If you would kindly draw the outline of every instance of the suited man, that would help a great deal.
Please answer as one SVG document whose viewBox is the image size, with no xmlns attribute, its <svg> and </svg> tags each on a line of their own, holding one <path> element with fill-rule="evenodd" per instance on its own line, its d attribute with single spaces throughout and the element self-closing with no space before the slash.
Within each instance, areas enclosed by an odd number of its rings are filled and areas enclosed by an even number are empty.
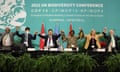
<svg viewBox="0 0 120 72">
<path fill-rule="evenodd" d="M 35 31 L 34 36 L 31 34 L 30 33 L 30 28 L 28 27 L 25 28 L 25 33 L 20 34 L 17 28 L 16 33 L 16 35 L 20 37 L 21 37 L 21 44 L 25 46 L 27 48 L 33 48 L 34 46 L 32 44 L 32 40 L 35 40 L 36 39 L 36 35 L 37 33 Z"/>
<path fill-rule="evenodd" d="M 107 42 L 106 48 L 107 46 L 106 52 L 110 52 L 117 53 L 118 47 L 118 42 L 116 41 L 120 40 L 120 37 L 114 35 L 114 30 L 110 30 L 109 35 L 107 35 L 104 31 L 104 37 L 106 38 Z"/>
<path fill-rule="evenodd" d="M 51 29 L 48 30 L 48 35 L 42 36 L 44 35 L 38 34 L 38 36 L 45 39 L 45 42 L 44 47 L 51 48 L 58 48 L 57 40 L 61 35 L 62 34 L 57 35 L 53 35 L 53 30 Z"/>
<path fill-rule="evenodd" d="M 4 50 L 12 50 L 10 49 L 14 48 L 14 35 L 17 33 L 13 32 L 10 32 L 10 28 L 8 27 L 7 26 L 4 33 L 2 33 L 0 41 L 0 47 Z"/>
</svg>

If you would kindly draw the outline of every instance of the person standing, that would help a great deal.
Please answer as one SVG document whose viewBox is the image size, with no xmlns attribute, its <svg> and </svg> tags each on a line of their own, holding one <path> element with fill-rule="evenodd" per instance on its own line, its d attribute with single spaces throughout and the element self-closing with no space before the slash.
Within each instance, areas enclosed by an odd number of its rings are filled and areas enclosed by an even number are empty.
<svg viewBox="0 0 120 72">
<path fill-rule="evenodd" d="M 106 48 L 106 52 L 110 52 L 117 53 L 118 47 L 118 42 L 116 41 L 120 40 L 120 37 L 116 36 L 114 30 L 111 29 L 109 32 L 109 35 L 106 34 L 106 32 L 104 32 L 104 37 L 106 38 L 107 42 Z"/>
<path fill-rule="evenodd" d="M 67 37 L 64 35 L 62 35 L 62 39 L 64 43 L 65 40 L 67 43 L 67 48 L 78 48 L 78 44 L 77 41 L 80 37 L 79 36 L 75 36 L 75 31 L 73 30 L 71 30 L 69 34 L 71 34 Z M 64 33 L 64 32 L 63 31 L 63 33 Z"/>
<path fill-rule="evenodd" d="M 0 43 L 0 47 L 4 50 L 12 50 L 14 47 L 14 34 L 15 36 L 16 32 L 11 32 L 9 27 L 6 27 L 5 31 L 6 32 L 2 33 Z"/>
<path fill-rule="evenodd" d="M 48 35 L 44 35 L 44 36 L 40 34 L 38 34 L 38 36 L 45 39 L 45 42 L 44 47 L 49 48 L 47 49 L 52 48 L 58 48 L 57 39 L 58 41 L 58 39 L 61 35 L 62 34 L 54 35 L 53 34 L 53 30 L 51 29 L 48 30 Z"/>
<path fill-rule="evenodd" d="M 36 38 L 37 32 L 35 32 L 33 36 L 30 32 L 30 28 L 28 27 L 26 27 L 25 30 L 25 32 L 21 34 L 19 32 L 17 28 L 16 33 L 16 35 L 21 38 L 21 46 L 24 46 L 26 48 L 34 48 L 33 43 L 32 45 L 32 40 L 35 40 Z"/>
<path fill-rule="evenodd" d="M 94 50 L 98 48 L 102 48 L 101 47 L 100 43 L 99 38 L 104 37 L 105 28 L 104 30 L 103 28 L 103 32 L 100 34 L 96 34 L 96 32 L 93 28 L 90 33 L 91 34 L 85 35 L 84 34 L 84 38 L 86 38 L 86 41 L 84 46 L 85 50 L 87 50 L 89 52 Z"/>
</svg>

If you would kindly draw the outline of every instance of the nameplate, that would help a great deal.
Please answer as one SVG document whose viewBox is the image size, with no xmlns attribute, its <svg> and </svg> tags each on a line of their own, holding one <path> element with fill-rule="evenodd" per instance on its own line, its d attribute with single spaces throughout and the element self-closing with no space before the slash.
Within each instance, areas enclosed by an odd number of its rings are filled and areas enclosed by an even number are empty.
<svg viewBox="0 0 120 72">
<path fill-rule="evenodd" d="M 105 52 L 107 50 L 104 48 L 99 49 L 101 48 L 95 50 L 98 52 Z"/>
<path fill-rule="evenodd" d="M 72 48 L 64 48 L 64 51 L 73 51 Z"/>
<path fill-rule="evenodd" d="M 34 48 L 27 48 L 27 51 L 36 51 L 36 49 Z"/>
<path fill-rule="evenodd" d="M 56 48 L 49 48 L 49 51 L 58 51 L 60 49 Z"/>
</svg>

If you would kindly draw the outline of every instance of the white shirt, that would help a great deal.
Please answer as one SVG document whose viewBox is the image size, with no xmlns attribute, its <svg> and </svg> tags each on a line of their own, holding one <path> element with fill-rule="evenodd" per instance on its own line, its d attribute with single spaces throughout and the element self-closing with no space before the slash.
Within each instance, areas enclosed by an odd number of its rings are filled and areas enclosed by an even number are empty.
<svg viewBox="0 0 120 72">
<path fill-rule="evenodd" d="M 24 43 L 26 46 L 30 46 L 28 44 L 28 33 L 25 33 L 25 39 Z"/>
<path fill-rule="evenodd" d="M 49 47 L 53 47 L 54 46 L 52 36 L 50 37 L 48 37 L 47 44 L 48 49 Z"/>
<path fill-rule="evenodd" d="M 6 34 L 3 38 L 3 42 L 2 40 L 3 46 L 11 46 L 12 44 L 12 42 L 10 38 L 10 34 Z"/>
<path fill-rule="evenodd" d="M 112 41 L 112 47 L 115 48 L 116 47 L 115 42 L 114 36 L 111 36 L 111 41 L 112 39 L 111 43 Z"/>
<path fill-rule="evenodd" d="M 116 47 L 115 42 L 114 36 L 111 36 L 111 40 L 109 45 L 108 50 L 110 53 L 111 51 L 113 50 L 111 49 Z"/>
</svg>

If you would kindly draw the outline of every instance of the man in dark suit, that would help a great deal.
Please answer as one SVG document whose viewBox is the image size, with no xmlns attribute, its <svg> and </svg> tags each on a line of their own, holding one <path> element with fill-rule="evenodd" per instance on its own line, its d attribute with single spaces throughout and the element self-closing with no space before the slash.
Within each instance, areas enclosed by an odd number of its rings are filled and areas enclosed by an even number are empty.
<svg viewBox="0 0 120 72">
<path fill-rule="evenodd" d="M 45 42 L 44 47 L 51 48 L 58 48 L 58 45 L 56 41 L 57 41 L 57 40 L 61 35 L 62 34 L 57 35 L 53 35 L 53 30 L 51 29 L 48 30 L 48 35 L 42 36 L 44 35 L 39 34 L 38 36 L 40 36 L 40 37 L 45 39 Z"/>
<path fill-rule="evenodd" d="M 21 37 L 21 43 L 24 47 L 29 48 L 33 48 L 34 46 L 32 44 L 32 40 L 35 40 L 36 38 L 37 32 L 34 33 L 34 37 L 31 33 L 30 35 L 30 28 L 28 27 L 25 28 L 25 33 L 19 34 L 18 28 L 16 31 L 16 35 L 20 37 Z"/>
<path fill-rule="evenodd" d="M 104 37 L 105 37 L 107 41 L 107 46 L 106 44 L 107 47 L 106 52 L 110 52 L 117 53 L 118 47 L 118 42 L 116 41 L 120 40 L 120 37 L 114 35 L 114 30 L 110 30 L 109 35 L 107 35 L 104 31 Z"/>
</svg>

